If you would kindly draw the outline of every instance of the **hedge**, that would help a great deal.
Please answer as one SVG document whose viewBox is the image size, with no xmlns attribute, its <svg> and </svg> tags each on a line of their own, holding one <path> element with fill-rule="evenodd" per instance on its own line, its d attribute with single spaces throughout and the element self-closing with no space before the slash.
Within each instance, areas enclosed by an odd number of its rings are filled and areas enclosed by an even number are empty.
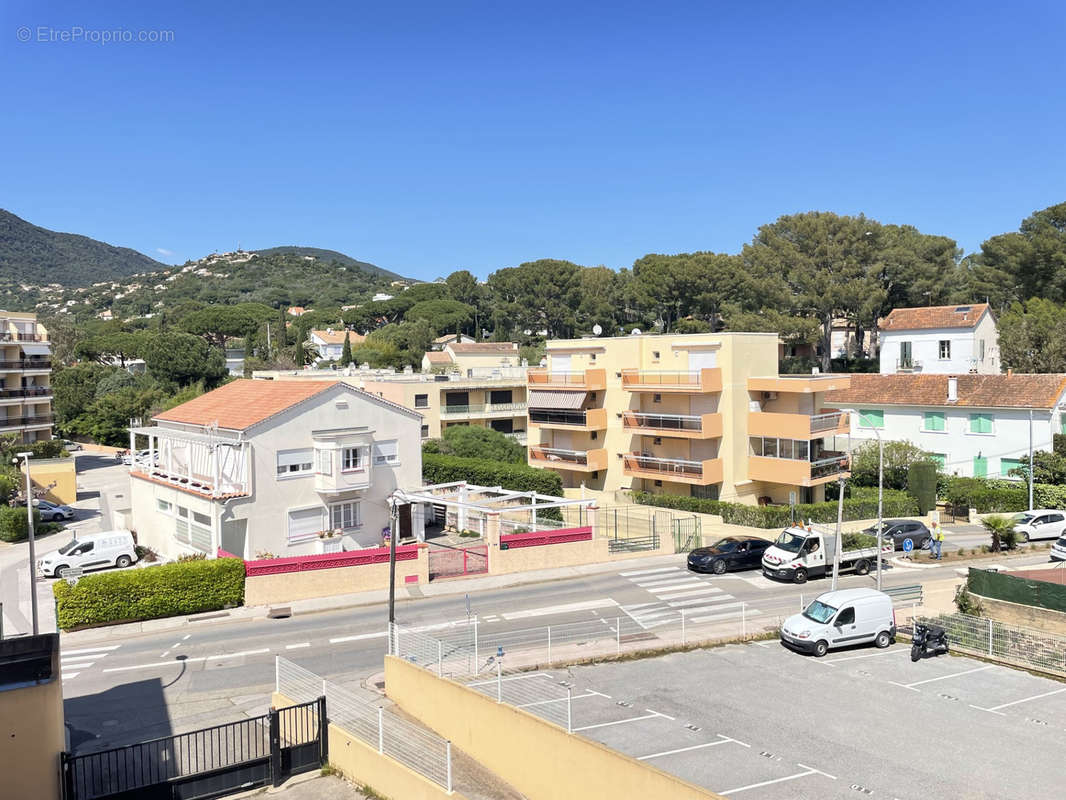
<svg viewBox="0 0 1066 800">
<path fill-rule="evenodd" d="M 245 566 L 241 559 L 223 558 L 160 565 L 137 569 L 93 574 L 83 577 L 72 587 L 61 579 L 53 584 L 59 624 L 62 629 L 127 622 L 211 611 L 241 605 L 244 597 Z"/>
<path fill-rule="evenodd" d="M 28 518 L 25 506 L 16 507 L 6 506 L 0 506 L 0 541 L 11 543 L 25 541 L 28 537 Z M 39 510 L 34 509 L 34 525 L 36 533 L 43 533 Z"/>
<path fill-rule="evenodd" d="M 725 523 L 769 529 L 788 526 L 792 520 L 792 512 L 789 506 L 759 506 L 682 496 L 633 492 L 634 501 L 641 504 L 692 512 L 720 515 Z M 843 520 L 848 521 L 877 518 L 877 490 L 853 489 L 852 497 L 843 501 Z M 883 514 L 884 518 L 914 516 L 919 513 L 916 499 L 901 490 L 885 490 L 883 497 Z M 824 523 L 835 523 L 837 516 L 837 501 L 811 504 L 796 504 L 795 509 L 795 519 Z"/>
<path fill-rule="evenodd" d="M 949 480 L 944 496 L 953 505 L 974 508 L 980 513 L 1006 513 L 1022 511 L 1028 509 L 1028 487 L 1015 482 L 998 480 L 987 480 L 979 478 L 956 477 Z M 1040 507 L 1039 497 L 1050 500 L 1061 488 L 1042 484 L 1034 486 L 1034 503 Z"/>
<path fill-rule="evenodd" d="M 535 491 L 542 494 L 561 496 L 563 491 L 561 477 L 557 472 L 523 465 L 431 453 L 422 453 L 422 476 L 425 483 L 432 484 L 465 481 L 482 486 L 499 486 L 516 491 Z"/>
</svg>

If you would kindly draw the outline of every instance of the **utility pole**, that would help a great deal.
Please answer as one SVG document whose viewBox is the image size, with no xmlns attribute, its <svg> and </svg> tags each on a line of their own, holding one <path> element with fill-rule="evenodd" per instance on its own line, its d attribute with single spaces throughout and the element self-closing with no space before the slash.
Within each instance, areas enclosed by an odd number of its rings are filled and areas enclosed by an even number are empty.
<svg viewBox="0 0 1066 800">
<path fill-rule="evenodd" d="M 879 451 L 878 492 L 877 546 L 876 586 L 879 592 L 882 588 L 882 552 L 883 530 L 883 467 L 884 453 L 883 440 L 879 432 L 875 431 L 878 437 Z"/>
<path fill-rule="evenodd" d="M 842 549 L 842 515 L 843 507 L 844 477 L 838 477 L 838 510 L 834 553 L 833 558 L 832 590 L 836 590 L 838 585 L 838 580 L 840 560 Z"/>
<path fill-rule="evenodd" d="M 32 629 L 34 637 L 39 634 L 38 608 L 36 585 L 36 569 L 33 506 L 29 460 L 32 456 L 33 452 L 19 452 L 13 461 L 17 466 L 18 458 L 22 458 L 24 462 L 26 485 L 26 500 L 28 528 L 29 562 L 32 620 Z"/>
<path fill-rule="evenodd" d="M 1034 482 L 1035 470 L 1033 444 L 1033 411 L 1030 407 L 1029 412 L 1029 482 L 1028 509 L 1033 511 L 1034 501 L 1033 495 L 1034 493 Z"/>
</svg>

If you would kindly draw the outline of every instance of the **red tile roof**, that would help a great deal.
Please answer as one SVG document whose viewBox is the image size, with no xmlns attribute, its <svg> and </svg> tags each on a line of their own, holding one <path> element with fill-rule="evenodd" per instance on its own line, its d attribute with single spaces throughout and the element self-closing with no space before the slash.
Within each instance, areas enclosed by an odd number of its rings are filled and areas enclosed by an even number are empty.
<svg viewBox="0 0 1066 800">
<path fill-rule="evenodd" d="M 347 331 L 343 329 L 325 330 L 311 330 L 310 334 L 315 336 L 327 344 L 343 344 L 347 334 L 352 344 L 353 345 L 365 342 L 366 336 L 353 331 Z"/>
<path fill-rule="evenodd" d="M 502 342 L 462 343 L 456 342 L 446 346 L 454 352 L 460 354 L 512 354 L 516 352 L 518 348 L 516 343 Z"/>
<path fill-rule="evenodd" d="M 974 327 L 989 307 L 986 303 L 977 304 L 894 309 L 880 324 L 881 331 L 919 330 L 928 329 L 965 328 Z"/>
<path fill-rule="evenodd" d="M 1048 374 L 945 375 L 905 374 L 852 374 L 850 388 L 826 392 L 824 402 L 828 405 L 845 406 L 849 404 L 871 405 L 950 406 L 989 408 L 1053 408 L 1066 390 L 1066 374 Z M 947 402 L 948 380 L 951 376 L 957 380 L 957 402 Z"/>
<path fill-rule="evenodd" d="M 198 425 L 209 425 L 217 422 L 218 427 L 233 430 L 245 430 L 312 397 L 337 385 L 339 381 L 297 380 L 279 380 L 275 381 L 239 379 L 157 415 L 155 420 Z"/>
</svg>

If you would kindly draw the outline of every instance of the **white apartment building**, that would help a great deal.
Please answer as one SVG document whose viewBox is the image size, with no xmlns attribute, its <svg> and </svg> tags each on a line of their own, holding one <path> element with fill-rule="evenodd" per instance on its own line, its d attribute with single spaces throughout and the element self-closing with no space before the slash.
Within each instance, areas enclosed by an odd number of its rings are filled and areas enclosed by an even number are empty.
<svg viewBox="0 0 1066 800">
<path fill-rule="evenodd" d="M 1054 434 L 1066 432 L 1066 374 L 1008 374 L 976 375 L 852 374 L 849 388 L 826 392 L 825 403 L 841 408 L 852 408 L 860 413 L 851 415 L 850 429 L 853 447 L 866 440 L 909 441 L 932 454 L 946 473 L 969 477 L 1009 478 L 1008 472 L 1027 458 L 1031 428 L 1034 450 L 1052 450 Z"/>
<path fill-rule="evenodd" d="M 880 374 L 908 373 L 933 374 L 998 374 L 1000 370 L 997 327 L 988 304 L 965 305 L 894 309 L 880 324 Z"/>
<path fill-rule="evenodd" d="M 342 355 L 345 338 L 348 337 L 352 348 L 364 342 L 366 337 L 361 334 L 341 328 L 337 329 L 313 330 L 309 332 L 309 344 L 314 347 L 318 355 L 315 361 L 316 366 L 329 361 L 339 361 Z"/>
<path fill-rule="evenodd" d="M 420 414 L 338 381 L 257 381 L 240 379 L 156 416 L 154 426 L 131 429 L 131 449 L 146 448 L 151 452 L 131 466 L 131 505 L 137 540 L 169 558 L 195 551 L 214 555 L 219 548 L 247 559 L 263 552 L 281 557 L 381 545 L 381 533 L 390 524 L 387 498 L 397 488 L 413 489 L 421 484 Z M 401 535 L 422 534 L 423 525 L 408 514 L 400 518 Z M 324 531 L 341 534 L 323 539 Z"/>
</svg>

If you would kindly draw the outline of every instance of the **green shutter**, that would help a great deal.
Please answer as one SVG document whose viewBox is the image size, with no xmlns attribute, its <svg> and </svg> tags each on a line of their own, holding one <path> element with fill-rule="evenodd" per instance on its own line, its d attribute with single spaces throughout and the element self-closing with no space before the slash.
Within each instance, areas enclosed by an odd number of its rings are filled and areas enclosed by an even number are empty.
<svg viewBox="0 0 1066 800">
<path fill-rule="evenodd" d="M 987 477 L 987 458 L 978 456 L 975 456 L 973 460 L 973 469 L 974 477 L 981 478 Z"/>
<path fill-rule="evenodd" d="M 1011 478 L 1015 476 L 1008 475 L 1011 469 L 1021 468 L 1023 464 L 1022 460 L 1010 458 L 1000 458 L 1000 477 L 1005 478 Z"/>
<path fill-rule="evenodd" d="M 939 453 L 930 453 L 930 459 L 935 462 L 938 466 L 938 471 L 944 471 L 946 464 L 946 455 Z"/>
<path fill-rule="evenodd" d="M 970 415 L 970 433 L 981 433 L 988 434 L 993 432 L 993 419 L 991 414 L 983 414 L 975 413 Z"/>
<path fill-rule="evenodd" d="M 859 415 L 860 417 L 859 423 L 861 427 L 882 429 L 884 426 L 884 410 L 870 410 L 860 411 Z"/>
<path fill-rule="evenodd" d="M 925 412 L 924 417 L 923 430 L 940 432 L 944 431 L 946 426 L 945 412 Z"/>
</svg>

